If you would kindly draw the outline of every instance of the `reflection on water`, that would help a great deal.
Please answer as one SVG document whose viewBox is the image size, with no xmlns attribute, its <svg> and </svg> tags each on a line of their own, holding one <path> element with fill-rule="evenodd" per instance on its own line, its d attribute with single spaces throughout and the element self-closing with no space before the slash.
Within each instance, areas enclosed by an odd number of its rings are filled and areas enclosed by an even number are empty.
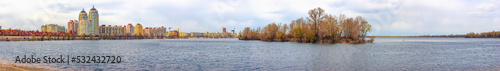
<svg viewBox="0 0 500 71">
<path fill-rule="evenodd" d="M 374 70 L 378 71 L 391 70 L 420 70 L 424 71 L 433 70 L 491 70 L 500 69 L 500 40 L 496 39 L 444 38 L 376 38 L 375 43 L 359 44 L 315 44 L 305 43 L 283 42 L 242 41 L 235 39 L 179 39 L 157 40 L 103 40 L 85 41 L 81 40 L 69 41 L 33 41 L 11 42 L 0 42 L 0 59 L 9 60 L 14 60 L 16 56 L 26 55 L 45 56 L 68 55 L 72 56 L 83 55 L 99 56 L 104 55 L 108 55 L 123 56 L 122 63 L 118 64 L 81 64 L 71 63 L 70 65 L 62 64 L 47 64 L 59 68 L 81 70 L 191 70 L 284 70 L 312 70 L 316 71 L 333 70 Z"/>
</svg>

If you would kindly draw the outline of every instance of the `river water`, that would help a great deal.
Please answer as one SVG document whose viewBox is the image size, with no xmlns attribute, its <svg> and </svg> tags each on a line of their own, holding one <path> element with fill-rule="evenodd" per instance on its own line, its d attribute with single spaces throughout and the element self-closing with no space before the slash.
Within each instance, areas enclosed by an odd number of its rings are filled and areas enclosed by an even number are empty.
<svg viewBox="0 0 500 71">
<path fill-rule="evenodd" d="M 245 41 L 234 39 L 168 39 L 134 40 L 82 40 L 60 41 L 30 41 L 8 42 L 0 42 L 0 59 L 12 62 L 15 62 L 16 56 L 33 55 L 36 57 L 47 56 L 57 56 L 61 55 L 66 56 L 122 56 L 121 63 L 86 63 L 52 64 L 41 64 L 61 69 L 84 70 L 154 70 L 171 71 L 186 70 L 190 71 L 205 70 L 222 70 L 226 71 L 231 70 L 245 71 L 250 70 L 286 71 L 295 70 L 318 71 L 333 70 L 338 71 L 367 70 L 372 71 L 405 70 L 431 71 L 440 70 L 500 70 L 500 39 L 482 38 L 376 38 L 374 43 L 354 44 L 332 44 L 326 43 L 320 44 L 284 42 Z"/>
</svg>

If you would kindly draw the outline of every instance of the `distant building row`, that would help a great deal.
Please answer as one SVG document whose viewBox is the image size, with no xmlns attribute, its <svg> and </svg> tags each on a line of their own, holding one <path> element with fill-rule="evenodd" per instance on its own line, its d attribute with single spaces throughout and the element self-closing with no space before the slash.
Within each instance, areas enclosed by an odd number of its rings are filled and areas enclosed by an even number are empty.
<svg viewBox="0 0 500 71">
<path fill-rule="evenodd" d="M 118 25 L 113 25 L 115 26 L 109 25 L 102 25 L 97 28 L 100 30 L 96 31 L 100 33 L 94 35 L 100 35 L 102 36 L 107 35 L 111 35 L 132 36 L 141 36 L 139 35 L 146 36 L 167 36 L 167 31 L 165 27 L 164 26 L 158 27 L 147 27 L 143 28 L 143 26 L 139 23 L 138 22 L 135 26 L 130 23 L 129 24 L 124 26 Z M 66 30 L 64 26 L 60 26 L 56 24 L 52 24 L 42 25 L 41 29 L 43 33 L 44 32 L 64 32 L 71 33 L 79 35 L 85 34 L 87 35 L 91 35 L 93 34 L 80 33 L 83 32 L 88 32 L 86 31 L 80 31 L 82 27 L 78 27 L 80 26 L 78 21 L 76 20 L 70 20 L 68 23 L 68 27 Z"/>
<path fill-rule="evenodd" d="M 162 26 L 163 27 L 147 27 L 143 29 L 143 26 L 139 23 L 138 22 L 135 26 L 130 23 L 127 25 L 123 26 L 113 25 L 115 26 L 107 25 L 109 26 L 104 25 L 100 26 L 100 35 L 115 35 L 132 36 L 151 36 L 149 37 L 156 36 L 166 36 L 166 28 Z"/>
<path fill-rule="evenodd" d="M 65 27 L 64 26 L 60 26 L 56 24 L 48 24 L 46 25 L 42 25 L 41 27 L 41 31 L 44 32 L 65 32 Z"/>
<path fill-rule="evenodd" d="M 129 24 L 125 26 L 121 26 L 115 25 L 114 26 L 110 25 L 104 25 L 98 26 L 99 24 L 99 16 L 98 11 L 94 8 L 96 7 L 92 7 L 89 12 L 89 14 L 82 9 L 82 10 L 79 14 L 78 20 L 70 20 L 68 23 L 68 27 L 66 30 L 63 26 L 59 26 L 55 24 L 42 25 L 41 29 L 43 33 L 44 32 L 67 32 L 72 34 L 83 35 L 102 35 L 102 36 L 106 35 L 110 35 L 133 36 L 166 36 L 166 28 L 162 26 L 163 27 L 146 27 L 143 29 L 142 25 L 138 23 L 135 26 L 129 23 Z"/>
</svg>

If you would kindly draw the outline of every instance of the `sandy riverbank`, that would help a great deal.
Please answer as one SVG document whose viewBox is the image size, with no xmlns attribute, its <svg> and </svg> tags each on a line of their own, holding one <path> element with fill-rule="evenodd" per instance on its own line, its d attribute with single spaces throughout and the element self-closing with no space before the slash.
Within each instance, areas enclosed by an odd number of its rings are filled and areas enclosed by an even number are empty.
<svg viewBox="0 0 500 71">
<path fill-rule="evenodd" d="M 56 70 L 44 69 L 40 68 L 36 68 L 24 66 L 20 66 L 12 64 L 0 64 L 0 71 L 54 71 Z"/>
<path fill-rule="evenodd" d="M 47 65 L 39 64 L 27 64 L 17 63 L 13 63 L 13 61 L 9 61 L 1 59 L 0 60 L 0 71 L 70 71 L 72 70 L 62 69 L 54 68 Z"/>
</svg>

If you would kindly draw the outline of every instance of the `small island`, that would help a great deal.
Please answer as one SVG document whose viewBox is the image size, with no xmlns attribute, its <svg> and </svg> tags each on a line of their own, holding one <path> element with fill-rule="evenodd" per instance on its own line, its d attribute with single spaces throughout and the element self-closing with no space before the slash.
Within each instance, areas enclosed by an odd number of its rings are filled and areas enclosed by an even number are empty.
<svg viewBox="0 0 500 71">
<path fill-rule="evenodd" d="M 373 36 L 368 40 L 365 39 L 366 36 L 372 29 L 371 25 L 362 17 L 358 16 L 354 18 L 350 17 L 346 17 L 343 13 L 338 16 L 324 13 L 326 12 L 322 8 L 318 7 L 318 8 L 313 9 L 308 12 L 309 17 L 303 18 L 299 18 L 295 20 L 292 20 L 290 24 L 277 23 L 275 22 L 268 24 L 266 27 L 262 28 L 259 27 L 255 29 L 251 29 L 250 27 L 247 27 L 243 30 L 242 35 L 239 35 L 239 40 L 256 40 L 267 41 L 286 42 L 290 42 L 313 43 L 370 43 L 374 41 Z"/>
</svg>

